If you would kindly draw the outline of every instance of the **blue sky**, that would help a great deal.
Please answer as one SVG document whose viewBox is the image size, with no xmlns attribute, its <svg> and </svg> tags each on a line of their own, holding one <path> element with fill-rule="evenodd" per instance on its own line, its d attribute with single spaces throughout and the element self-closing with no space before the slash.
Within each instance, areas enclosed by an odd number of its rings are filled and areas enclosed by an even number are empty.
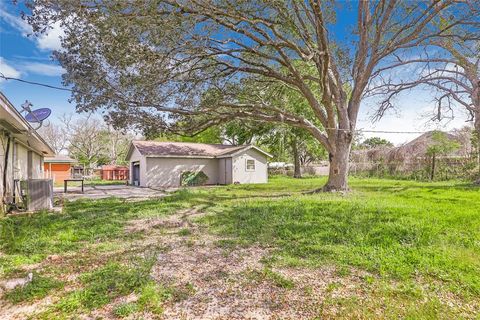
<svg viewBox="0 0 480 320">
<path fill-rule="evenodd" d="M 50 58 L 52 50 L 60 48 L 59 36 L 61 32 L 61 28 L 55 28 L 50 31 L 49 35 L 38 38 L 31 35 L 31 28 L 20 17 L 21 7 L 12 5 L 10 1 L 0 0 L 0 71 L 7 76 L 19 78 L 26 80 L 44 83 L 61 87 L 61 76 L 63 69 Z M 32 102 L 35 108 L 47 107 L 52 109 L 53 118 L 64 113 L 72 113 L 76 109 L 68 101 L 70 93 L 62 91 L 33 86 L 15 81 L 0 81 L 0 89 L 17 108 L 27 99 Z"/>
<path fill-rule="evenodd" d="M 60 27 L 54 26 L 47 36 L 34 37 L 29 26 L 21 19 L 20 14 L 22 7 L 12 5 L 10 0 L 0 0 L 0 72 L 8 76 L 57 86 L 61 86 L 61 76 L 63 69 L 51 59 L 52 50 L 59 49 L 62 32 Z M 429 91 L 419 89 L 403 94 L 397 101 L 399 113 L 391 113 L 384 117 L 380 122 L 372 124 L 370 118 L 374 108 L 373 103 L 365 103 L 362 107 L 357 128 L 391 131 L 422 131 L 438 127 L 434 125 L 425 126 L 425 118 L 421 116 L 433 110 L 432 96 Z M 27 99 L 32 102 L 35 108 L 47 107 L 52 109 L 52 122 L 63 113 L 75 113 L 75 105 L 68 102 L 70 96 L 69 92 L 24 84 L 16 81 L 4 81 L 0 80 L 0 89 L 17 108 Z M 393 134 L 367 133 L 364 137 L 381 136 L 397 144 L 413 139 L 417 135 L 405 134 Z M 444 124 L 439 128 L 448 130 L 465 125 L 466 115 L 462 111 L 458 111 L 454 120 Z M 347 14 L 339 16 L 336 32 L 347 35 L 349 31 L 344 29 L 349 25 L 349 19 L 354 19 L 354 15 Z"/>
</svg>

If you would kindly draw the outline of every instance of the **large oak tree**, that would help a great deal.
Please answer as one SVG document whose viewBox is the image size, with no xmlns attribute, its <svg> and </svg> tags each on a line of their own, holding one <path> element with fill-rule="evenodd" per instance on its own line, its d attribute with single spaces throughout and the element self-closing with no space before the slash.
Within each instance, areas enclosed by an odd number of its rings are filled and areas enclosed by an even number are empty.
<svg viewBox="0 0 480 320">
<path fill-rule="evenodd" d="M 328 150 L 331 166 L 325 190 L 347 190 L 348 160 L 361 103 L 366 90 L 389 64 L 398 64 L 393 57 L 408 50 L 413 54 L 421 46 L 453 35 L 448 30 L 476 18 L 472 8 L 478 3 L 474 0 L 450 0 L 410 1 L 388 0 L 345 2 L 310 0 L 218 0 L 98 1 L 38 0 L 30 3 L 33 14 L 28 19 L 38 33 L 54 21 L 60 21 L 65 31 L 62 50 L 55 55 L 67 72 L 64 78 L 65 85 L 73 85 L 73 96 L 80 110 L 105 109 L 110 120 L 118 126 L 136 126 L 148 132 L 158 130 L 197 130 L 234 119 L 246 119 L 260 122 L 281 123 L 306 130 Z M 308 111 L 297 112 L 271 100 L 254 99 L 249 103 L 240 102 L 235 95 L 235 86 L 243 81 L 257 81 L 260 89 L 265 80 L 298 91 L 308 106 Z M 344 31 L 344 19 L 352 22 Z M 440 21 L 442 16 L 450 17 L 447 22 Z M 216 99 L 207 99 L 212 92 Z"/>
</svg>

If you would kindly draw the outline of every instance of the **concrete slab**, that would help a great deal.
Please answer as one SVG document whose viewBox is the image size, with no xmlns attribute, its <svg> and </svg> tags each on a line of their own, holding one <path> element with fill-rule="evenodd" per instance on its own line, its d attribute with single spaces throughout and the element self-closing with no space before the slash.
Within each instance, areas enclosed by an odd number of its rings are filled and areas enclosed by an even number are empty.
<svg viewBox="0 0 480 320">
<path fill-rule="evenodd" d="M 97 186 L 85 186 L 83 194 L 80 187 L 69 187 L 67 193 L 64 193 L 63 187 L 54 188 L 54 196 L 68 200 L 89 199 L 93 199 L 91 200 L 114 197 L 125 199 L 139 200 L 162 197 L 167 195 L 166 191 L 123 185 L 101 185 Z"/>
</svg>

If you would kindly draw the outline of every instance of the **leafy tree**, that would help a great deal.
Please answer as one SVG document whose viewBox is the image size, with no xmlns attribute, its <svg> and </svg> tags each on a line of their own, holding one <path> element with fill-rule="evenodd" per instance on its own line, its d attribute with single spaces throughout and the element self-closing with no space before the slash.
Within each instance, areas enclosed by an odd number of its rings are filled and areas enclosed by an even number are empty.
<svg viewBox="0 0 480 320">
<path fill-rule="evenodd" d="M 378 137 L 372 137 L 367 139 L 362 142 L 361 147 L 369 149 L 381 147 L 393 147 L 393 143 L 385 139 Z"/>
<path fill-rule="evenodd" d="M 65 69 L 64 83 L 73 86 L 73 98 L 81 110 L 107 109 L 111 121 L 118 127 L 134 126 L 147 132 L 181 130 L 196 131 L 228 121 L 242 119 L 287 125 L 308 131 L 329 153 L 330 171 L 324 190 L 347 190 L 348 161 L 361 103 L 371 84 L 383 76 L 386 68 L 402 67 L 401 54 L 411 54 L 436 39 L 456 38 L 447 31 L 456 26 L 478 20 L 478 0 L 454 1 L 357 1 L 351 8 L 357 14 L 346 36 L 337 32 L 336 15 L 351 15 L 351 9 L 333 1 L 266 1 L 260 0 L 238 1 L 161 0 L 151 3 L 140 1 L 33 0 L 26 3 L 33 11 L 29 21 L 37 32 L 43 32 L 51 23 L 60 22 L 65 30 L 61 51 L 54 54 Z M 272 94 L 261 92 L 265 81 L 297 91 L 309 109 L 298 111 L 268 98 Z M 257 86 L 248 102 L 240 101 L 237 85 L 245 80 L 254 82 Z M 452 17 L 438 29 L 440 14 Z"/>
<path fill-rule="evenodd" d="M 210 127 L 205 130 L 201 132 L 191 136 L 172 133 L 162 133 L 155 137 L 149 137 L 154 139 L 157 141 L 167 141 L 184 142 L 205 143 L 214 144 L 218 144 L 223 143 L 222 138 L 221 132 L 222 128 L 219 126 L 213 126 L 215 127 Z"/>
<path fill-rule="evenodd" d="M 460 147 L 459 143 L 449 137 L 446 133 L 439 131 L 435 131 L 432 135 L 432 143 L 428 146 L 427 151 L 427 155 L 431 157 L 431 168 L 430 179 L 434 180 L 436 169 L 436 163 L 437 157 L 442 156 L 447 156 Z"/>
</svg>

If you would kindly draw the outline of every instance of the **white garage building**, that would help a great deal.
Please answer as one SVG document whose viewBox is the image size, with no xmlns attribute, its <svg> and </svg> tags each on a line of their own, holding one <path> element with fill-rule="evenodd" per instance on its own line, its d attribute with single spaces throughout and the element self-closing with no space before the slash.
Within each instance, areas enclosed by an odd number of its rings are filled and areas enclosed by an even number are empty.
<svg viewBox="0 0 480 320">
<path fill-rule="evenodd" d="M 267 183 L 268 177 L 267 158 L 272 156 L 256 146 L 248 145 L 237 146 L 213 144 L 143 141 L 133 141 L 127 155 L 127 160 L 130 164 L 130 181 L 132 185 L 147 187 L 175 187 L 181 185 L 181 174 L 186 171 L 197 172 L 201 171 L 208 176 L 207 184 L 212 185 L 218 184 L 247 183 Z"/>
</svg>

